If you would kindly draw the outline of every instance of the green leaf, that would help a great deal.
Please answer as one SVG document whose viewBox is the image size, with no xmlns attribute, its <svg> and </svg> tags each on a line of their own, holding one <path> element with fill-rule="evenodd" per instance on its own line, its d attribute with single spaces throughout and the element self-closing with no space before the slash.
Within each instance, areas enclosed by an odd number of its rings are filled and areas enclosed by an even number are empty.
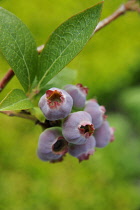
<svg viewBox="0 0 140 210">
<path fill-rule="evenodd" d="M 53 87 L 62 88 L 66 85 L 68 84 L 72 84 L 76 78 L 77 74 L 77 71 L 73 69 L 71 69 L 67 67 L 66 67 L 61 71 L 47 83 L 47 86 Z"/>
<path fill-rule="evenodd" d="M 18 89 L 13 89 L 15 90 L 10 91 L 6 97 L 1 101 L 0 106 L 0 111 L 4 111 L 17 110 L 22 110 L 29 109 L 33 107 L 33 105 L 29 99 L 30 98 L 27 98 L 25 94 L 22 90 Z"/>
<path fill-rule="evenodd" d="M 36 43 L 29 30 L 23 23 L 20 19 L 18 19 L 15 15 L 4 9 L 0 7 L 0 50 L 13 70 L 24 89 L 25 91 L 29 91 L 36 74 L 37 66 L 37 61 L 38 57 L 37 56 Z"/>
<path fill-rule="evenodd" d="M 53 32 L 45 46 L 40 56 L 38 79 L 39 83 L 38 86 L 40 89 L 44 87 L 49 80 L 51 79 L 62 69 L 80 52 L 90 38 L 99 20 L 103 3 L 104 2 L 102 2 L 98 4 L 78 14 L 77 14 L 69 19 L 61 25 Z"/>
</svg>

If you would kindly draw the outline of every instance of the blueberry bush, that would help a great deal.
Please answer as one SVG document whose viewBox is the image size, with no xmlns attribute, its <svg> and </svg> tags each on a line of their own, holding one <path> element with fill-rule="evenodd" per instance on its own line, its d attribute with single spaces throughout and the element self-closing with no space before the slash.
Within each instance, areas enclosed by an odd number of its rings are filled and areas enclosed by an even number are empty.
<svg viewBox="0 0 140 210">
<path fill-rule="evenodd" d="M 43 48 L 42 52 L 39 52 L 39 58 L 38 56 L 36 43 L 31 33 L 25 25 L 13 14 L 3 8 L 0 8 L 0 16 L 1 32 L 0 37 L 1 43 L 0 45 L 1 51 L 17 77 L 24 90 L 18 89 L 13 90 L 1 101 L 0 110 L 3 113 L 7 113 L 7 111 L 14 111 L 23 112 L 31 117 L 31 113 L 30 109 L 34 109 L 37 96 L 41 95 L 47 87 L 49 81 L 65 67 L 82 49 L 93 34 L 99 20 L 101 13 L 103 2 L 101 2 L 94 6 L 70 18 L 58 27 L 52 34 Z M 86 96 L 89 89 L 81 84 L 74 85 L 68 84 L 62 89 L 55 87 L 46 90 L 46 93 L 39 99 L 39 106 L 48 123 L 54 122 L 52 128 L 59 125 L 62 126 L 62 132 L 58 131 L 58 127 L 50 130 L 46 121 L 42 122 L 38 119 L 36 119 L 36 123 L 40 124 L 44 128 L 49 129 L 44 131 L 39 140 L 38 156 L 43 160 L 54 162 L 62 160 L 63 156 L 70 150 L 70 154 L 75 155 L 80 161 L 89 158 L 89 155 L 93 154 L 95 146 L 103 147 L 114 138 L 112 130 L 109 126 L 104 116 L 105 108 L 101 106 L 93 99 L 86 103 Z M 72 108 L 79 109 L 86 108 L 82 111 L 73 111 Z M 95 136 L 93 134 L 96 129 Z M 78 145 L 82 145 L 79 149 Z M 105 123 L 106 126 L 102 125 Z"/>
<path fill-rule="evenodd" d="M 126 55 L 121 57 L 122 49 L 115 53 L 120 55 L 112 60 L 113 52 L 109 50 L 114 43 L 119 47 L 122 37 L 114 42 L 113 37 L 118 33 L 112 33 L 113 29 L 109 29 L 109 38 L 102 32 L 102 41 L 100 36 L 92 36 L 97 32 L 117 18 L 119 23 L 119 17 L 129 11 L 140 12 L 139 4 L 139 0 L 129 0 L 111 15 L 100 21 L 100 18 L 105 7 L 103 6 L 106 2 L 101 2 L 71 17 L 58 26 L 49 37 L 46 44 L 40 45 L 40 41 L 34 39 L 34 36 L 38 36 L 45 31 L 38 31 L 33 25 L 32 29 L 36 35 L 32 35 L 31 31 L 27 27 L 18 17 L 20 14 L 14 15 L 14 9 L 8 8 L 8 3 L 1 1 L 0 14 L 0 54 L 2 62 L 1 66 L 3 68 L 3 61 L 9 63 L 4 65 L 10 67 L 7 73 L 1 73 L 0 90 L 1 142 L 0 146 L 2 159 L 1 164 L 4 169 L 0 181 L 0 185 L 4 195 L 0 197 L 1 202 L 0 208 L 5 209 L 10 208 L 14 210 L 13 201 L 17 201 L 15 205 L 17 209 L 44 209 L 47 201 L 47 209 L 64 209 L 68 206 L 72 209 L 93 209 L 93 204 L 98 209 L 138 209 L 140 204 L 138 196 L 139 190 L 135 184 L 138 180 L 140 170 L 137 164 L 139 153 L 139 145 L 137 139 L 139 120 L 137 100 L 140 88 L 136 88 L 136 92 L 125 90 L 120 94 L 121 88 L 133 83 L 138 84 L 139 79 L 139 74 L 135 71 L 133 76 L 129 77 L 130 70 L 122 72 L 123 62 L 130 67 L 131 59 L 118 59 L 127 57 L 128 49 L 124 48 L 126 51 Z M 76 61 L 80 63 L 78 71 L 71 68 L 71 63 L 76 64 Z M 91 38 L 96 42 L 95 49 L 90 46 L 88 42 Z M 9 190 L 13 181 L 17 186 L 13 192 Z M 6 134 L 8 137 L 7 144 L 4 140 L 6 123 L 8 128 Z M 98 61 L 98 68 L 104 65 L 101 75 L 96 67 Z M 70 156 L 76 157 L 83 164 L 77 165 L 77 161 L 71 162 L 76 159 Z M 128 17 L 129 27 L 132 27 L 130 15 L 124 16 Z M 81 51 L 84 47 L 87 57 L 83 59 L 84 54 Z M 7 178 L 10 173 L 9 184 L 9 189 L 5 176 L 5 174 Z M 20 194 L 16 189 L 23 189 L 20 201 Z M 25 167 L 27 177 L 23 178 L 25 173 L 21 166 Z M 65 193 L 60 190 L 65 188 L 70 189 Z M 47 164 L 43 162 L 46 161 L 53 163 L 59 162 L 57 164 Z M 69 184 L 65 177 L 69 178 L 73 185 Z M 48 187 L 51 182 L 51 186 L 48 193 L 45 187 Z M 84 189 L 86 191 L 84 198 L 81 193 Z M 59 182 L 55 180 L 55 173 L 59 179 Z M 137 33 L 134 40 L 135 44 L 137 43 Z M 77 197 L 72 196 L 76 189 Z M 34 15 L 34 22 L 39 17 Z M 28 133 L 27 142 L 25 141 L 26 137 L 26 133 Z M 25 200 L 28 204 L 19 202 Z M 31 141 L 35 136 L 36 142 Z M 131 181 L 129 188 L 126 184 Z M 114 9 L 118 3 L 114 2 Z M 93 54 L 87 52 L 89 48 Z M 114 194 L 110 192 L 115 188 Z M 106 199 L 111 201 L 108 205 Z M 92 176 L 98 181 L 93 181 Z M 40 24 L 43 25 L 43 17 Z M 129 31 L 130 37 L 133 31 Z M 33 197 L 27 197 L 30 193 Z M 138 22 L 134 21 L 135 27 Z M 130 152 L 131 148 L 136 151 Z M 13 170 L 16 175 L 12 176 Z M 120 78 L 116 75 L 122 74 Z M 4 196 L 8 193 L 11 196 Z M 63 202 L 60 196 L 64 197 Z M 137 59 L 132 56 L 132 60 Z M 131 140 L 135 139 L 135 144 Z M 23 181 L 24 186 L 20 185 Z M 123 113 L 123 116 L 117 113 Z M 92 183 L 94 186 L 91 190 Z M 30 182 L 34 182 L 33 186 Z M 56 190 L 56 182 L 58 187 Z M 32 19 L 30 23 L 32 26 Z M 100 190 L 100 197 L 98 193 Z M 127 192 L 127 199 L 125 196 Z M 135 68 L 140 64 L 138 63 Z"/>
</svg>

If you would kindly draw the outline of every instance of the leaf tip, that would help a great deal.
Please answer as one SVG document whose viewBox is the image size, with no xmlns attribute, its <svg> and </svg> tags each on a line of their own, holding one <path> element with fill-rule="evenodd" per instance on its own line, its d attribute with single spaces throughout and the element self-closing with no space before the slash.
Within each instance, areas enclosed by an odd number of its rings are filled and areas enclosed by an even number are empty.
<svg viewBox="0 0 140 210">
<path fill-rule="evenodd" d="M 102 12 L 103 3 L 104 5 L 104 0 L 101 1 L 95 5 L 98 6 L 99 6 L 99 7 Z"/>
<path fill-rule="evenodd" d="M 100 1 L 102 2 L 97 3 L 97 5 L 100 4 L 104 4 L 104 0 Z"/>
</svg>

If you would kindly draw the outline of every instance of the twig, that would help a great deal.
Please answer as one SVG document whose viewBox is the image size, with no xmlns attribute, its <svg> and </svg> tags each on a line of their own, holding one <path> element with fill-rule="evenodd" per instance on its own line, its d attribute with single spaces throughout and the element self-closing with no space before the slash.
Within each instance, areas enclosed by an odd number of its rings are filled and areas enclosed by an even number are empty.
<svg viewBox="0 0 140 210">
<path fill-rule="evenodd" d="M 123 15 L 128 11 L 133 11 L 140 12 L 140 8 L 139 5 L 136 0 L 131 0 L 126 3 L 122 5 L 111 15 L 99 22 L 97 26 L 91 37 L 95 34 L 94 33 L 95 33 L 104 27 L 109 24 L 116 19 L 122 15 Z"/>
<path fill-rule="evenodd" d="M 10 69 L 3 78 L 0 82 L 0 93 L 12 78 L 14 75 L 14 73 L 12 69 Z"/>
<path fill-rule="evenodd" d="M 126 12 L 126 8 L 125 5 L 121 5 L 119 9 L 116 10 L 113 14 L 99 22 L 95 30 L 92 35 L 93 37 L 94 33 L 95 33 L 104 27 L 109 24 L 116 19 L 122 15 Z"/>
<path fill-rule="evenodd" d="M 129 0 L 128 2 L 120 6 L 119 9 L 116 10 L 113 14 L 99 22 L 91 37 L 98 31 L 103 28 L 107 25 L 109 24 L 116 19 L 127 12 L 128 11 L 135 11 L 140 13 L 140 8 L 138 2 L 137 4 L 137 0 Z M 12 78 L 14 74 L 14 72 L 10 69 L 4 77 L 0 82 L 0 92 L 2 91 L 7 84 Z M 39 54 L 41 53 L 44 47 L 44 45 L 42 45 L 38 47 L 37 50 Z M 5 79 L 6 77 L 6 81 Z"/>
<path fill-rule="evenodd" d="M 0 113 L 4 114 L 11 117 L 18 117 L 26 119 L 33 121 L 36 125 L 40 125 L 43 129 L 43 130 L 47 128 L 53 127 L 57 126 L 55 127 L 60 127 L 62 123 L 62 121 L 61 120 L 57 120 L 53 121 L 46 120 L 43 122 L 40 121 L 35 117 L 30 114 L 30 112 L 26 112 L 26 110 L 24 110 L 20 112 L 10 111 L 0 111 Z"/>
<path fill-rule="evenodd" d="M 0 113 L 2 113 L 8 116 L 15 117 L 13 116 L 18 117 L 31 120 L 35 122 L 35 123 L 39 120 L 37 118 L 33 116 L 28 114 L 24 114 L 20 112 L 10 111 L 0 111 Z"/>
</svg>

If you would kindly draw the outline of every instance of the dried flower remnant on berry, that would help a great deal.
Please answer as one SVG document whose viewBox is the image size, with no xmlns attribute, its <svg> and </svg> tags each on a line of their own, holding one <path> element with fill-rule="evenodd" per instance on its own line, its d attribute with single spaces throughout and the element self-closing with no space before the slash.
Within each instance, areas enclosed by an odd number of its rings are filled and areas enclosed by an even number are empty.
<svg viewBox="0 0 140 210">
<path fill-rule="evenodd" d="M 42 111 L 44 115 L 47 119 L 48 120 L 52 121 L 62 119 L 68 116 L 72 109 L 73 103 L 72 97 L 64 90 L 56 88 L 52 88 L 48 90 L 47 89 L 46 94 L 45 94 L 41 97 L 39 102 L 39 106 Z"/>
<path fill-rule="evenodd" d="M 80 133 L 86 137 L 87 138 L 93 134 L 95 129 L 94 130 L 94 125 L 92 124 L 86 124 L 86 122 L 84 126 L 84 122 L 82 125 L 80 125 L 78 129 L 79 129 Z"/>
<path fill-rule="evenodd" d="M 66 153 L 67 151 L 68 142 L 63 138 L 65 137 L 61 136 L 57 139 L 56 143 L 54 143 L 52 147 L 52 151 L 56 154 L 64 154 L 64 150 Z"/>
<path fill-rule="evenodd" d="M 41 134 L 39 140 L 37 153 L 39 158 L 44 161 L 56 161 L 61 159 L 63 155 L 65 155 L 67 153 L 68 149 L 68 143 L 64 138 L 62 135 L 61 130 L 60 128 L 48 128 L 42 133 Z"/>
<path fill-rule="evenodd" d="M 56 108 L 62 104 L 64 100 L 64 98 L 62 94 L 63 93 L 57 90 L 51 91 L 53 90 L 47 90 L 46 92 L 47 102 L 49 106 L 49 107 L 53 109 L 54 108 Z"/>
<path fill-rule="evenodd" d="M 88 113 L 83 111 L 78 111 L 80 112 L 75 112 L 70 114 L 64 121 L 62 128 L 62 131 L 63 135 L 65 138 L 69 143 L 78 144 L 84 144 L 89 137 L 93 134 L 94 128 L 91 121 L 92 121 L 91 117 Z"/>
<path fill-rule="evenodd" d="M 83 94 L 87 95 L 88 93 L 88 89 L 85 85 L 84 87 L 81 83 L 78 83 L 76 86 L 80 89 Z"/>
<path fill-rule="evenodd" d="M 114 131 L 115 133 L 115 128 L 114 127 L 110 127 L 110 136 L 111 134 L 110 142 L 113 142 L 115 140 Z"/>
</svg>

